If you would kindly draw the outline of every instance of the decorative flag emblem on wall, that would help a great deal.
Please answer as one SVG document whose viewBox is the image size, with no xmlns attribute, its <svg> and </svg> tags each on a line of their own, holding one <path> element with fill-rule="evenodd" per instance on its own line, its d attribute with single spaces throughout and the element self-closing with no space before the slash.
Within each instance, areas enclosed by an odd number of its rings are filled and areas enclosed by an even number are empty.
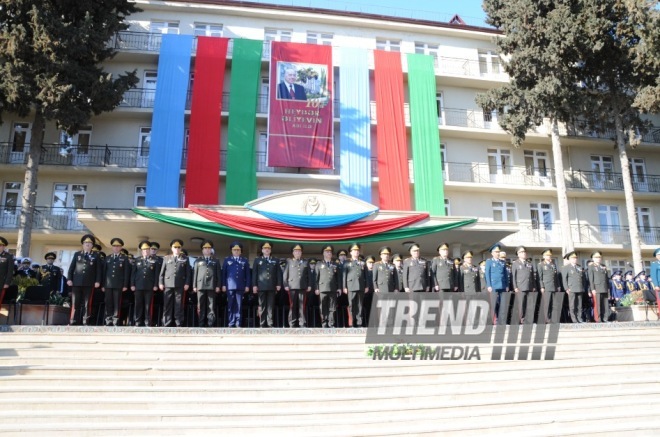
<svg viewBox="0 0 660 437">
<path fill-rule="evenodd" d="M 289 43 L 272 41 L 271 46 L 268 140 L 268 167 L 333 168 L 333 105 L 332 92 L 333 86 L 332 47 L 310 44 Z"/>
</svg>

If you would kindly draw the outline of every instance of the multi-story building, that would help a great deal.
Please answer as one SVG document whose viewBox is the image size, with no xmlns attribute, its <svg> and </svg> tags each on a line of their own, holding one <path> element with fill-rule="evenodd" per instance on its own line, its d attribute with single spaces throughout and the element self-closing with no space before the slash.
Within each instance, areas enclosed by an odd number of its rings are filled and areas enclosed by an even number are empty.
<svg viewBox="0 0 660 437">
<path fill-rule="evenodd" d="M 497 236 L 514 232 L 503 240 L 507 246 L 526 245 L 535 259 L 546 246 L 562 251 L 549 127 L 538 125 L 521 148 L 512 147 L 509 135 L 500 128 L 495 114 L 486 113 L 475 104 L 476 94 L 507 82 L 494 40 L 500 35 L 494 29 L 464 25 L 460 19 L 447 23 L 336 11 L 218 0 L 169 1 L 137 0 L 143 11 L 129 17 L 131 27 L 110 41 L 118 54 L 104 67 L 111 73 L 138 70 L 140 85 L 125 94 L 123 103 L 113 112 L 94 117 L 76 136 L 67 137 L 51 123 L 46 126 L 44 150 L 40 168 L 31 256 L 38 258 L 47 251 L 58 250 L 62 264 L 67 264 L 69 255 L 78 247 L 80 233 L 95 220 L 107 219 L 113 232 L 136 245 L 139 238 L 148 236 L 166 244 L 178 231 L 158 235 L 160 228 L 136 219 L 130 208 L 144 206 L 148 191 L 159 189 L 147 183 L 152 151 L 151 142 L 162 39 L 165 34 L 223 37 L 229 39 L 222 99 L 218 205 L 226 202 L 227 158 L 227 136 L 230 108 L 240 102 L 231 101 L 230 92 L 234 41 L 244 39 L 263 41 L 256 107 L 254 156 L 243 157 L 256 163 L 257 197 L 305 187 L 339 192 L 342 144 L 340 103 L 344 97 L 339 86 L 342 72 L 341 52 L 348 47 L 365 49 L 370 79 L 371 202 L 378 206 L 380 194 L 377 127 L 380 119 L 376 109 L 374 52 L 378 50 L 401 53 L 404 88 L 404 122 L 409 157 L 411 193 L 415 181 L 411 135 L 406 54 L 415 53 L 432 56 L 435 70 L 438 135 L 440 139 L 442 185 L 439 189 L 447 216 L 476 217 L 481 227 L 494 230 L 484 238 L 446 235 L 430 239 L 424 250 L 430 256 L 440 239 L 450 241 L 455 257 L 468 248 L 484 252 Z M 332 46 L 334 81 L 334 133 L 335 169 L 318 170 L 267 166 L 266 153 L 268 137 L 270 41 L 284 41 Z M 575 245 L 584 258 L 596 249 L 604 251 L 607 264 L 623 268 L 631 256 L 620 165 L 610 135 L 595 135 L 578 125 L 562 126 L 562 145 L 570 212 L 570 223 Z M 15 242 L 26 158 L 31 132 L 31 118 L 6 114 L 0 132 L 0 166 L 2 174 L 0 233 Z M 655 127 L 643 135 L 641 143 L 630 155 L 643 254 L 647 260 L 660 240 L 655 218 L 660 216 L 660 174 L 651 174 L 660 167 L 660 128 Z M 176 181 L 180 208 L 184 206 L 191 88 L 194 80 L 196 43 L 192 42 L 187 106 L 182 116 L 184 128 L 180 173 L 167 176 Z M 653 124 L 660 127 L 660 116 L 651 116 Z"/>
</svg>

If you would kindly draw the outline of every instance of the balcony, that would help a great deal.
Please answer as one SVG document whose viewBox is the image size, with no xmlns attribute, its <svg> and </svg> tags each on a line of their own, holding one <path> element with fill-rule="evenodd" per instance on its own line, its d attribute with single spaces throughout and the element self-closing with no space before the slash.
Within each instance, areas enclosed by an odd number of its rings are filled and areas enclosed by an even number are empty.
<svg viewBox="0 0 660 437">
<path fill-rule="evenodd" d="M 53 230 L 64 231 L 79 231 L 86 230 L 85 226 L 77 220 L 77 209 L 73 208 L 47 207 L 35 207 L 35 211 L 33 219 L 33 229 Z M 0 218 L 0 229 L 18 229 L 20 220 L 21 207 L 6 205 L 2 207 Z"/>
<path fill-rule="evenodd" d="M 539 168 L 513 165 L 499 167 L 490 165 L 486 163 L 462 163 L 449 162 L 445 163 L 443 175 L 446 182 L 456 182 L 486 184 L 497 184 L 542 187 L 555 187 L 554 170 L 547 168 Z"/>
<path fill-rule="evenodd" d="M 580 225 L 572 224 L 571 231 L 574 244 L 590 246 L 597 246 L 605 244 L 630 246 L 629 227 L 617 226 Z M 521 221 L 519 231 L 503 240 L 504 245 L 515 246 L 523 244 L 540 244 L 553 247 L 561 247 L 563 242 L 561 229 L 559 223 L 534 223 L 530 221 Z M 639 232 L 643 245 L 654 246 L 660 245 L 660 227 L 640 227 Z"/>
<path fill-rule="evenodd" d="M 504 81 L 508 81 L 508 76 L 505 72 L 497 73 L 499 72 L 488 71 L 490 66 L 492 70 L 493 64 L 489 65 L 487 62 L 464 58 L 441 57 L 437 58 L 434 57 L 434 61 L 436 72 L 444 75 L 461 76 L 472 78 L 485 78 L 495 80 Z"/>
<path fill-rule="evenodd" d="M 598 172 L 577 170 L 575 171 L 567 171 L 565 174 L 568 188 L 579 189 L 584 189 L 594 191 L 623 191 L 623 177 L 621 173 L 607 172 Z M 632 175 L 633 189 L 637 192 L 647 192 L 656 193 L 660 192 L 660 175 Z"/>
<path fill-rule="evenodd" d="M 602 139 L 616 140 L 616 133 L 614 129 L 608 129 L 603 132 L 598 132 L 588 129 L 584 123 L 575 122 L 571 124 L 567 124 L 562 128 L 560 126 L 560 133 L 567 136 Z M 641 137 L 641 141 L 647 143 L 660 144 L 660 127 L 651 126 Z"/>
<path fill-rule="evenodd" d="M 115 147 L 96 145 L 75 145 L 71 146 L 66 144 L 43 144 L 40 165 L 96 167 L 142 168 L 147 166 L 149 152 L 148 148 L 128 147 Z M 29 145 L 25 145 L 19 149 L 12 143 L 0 143 L 0 164 L 26 164 L 29 151 Z"/>
</svg>

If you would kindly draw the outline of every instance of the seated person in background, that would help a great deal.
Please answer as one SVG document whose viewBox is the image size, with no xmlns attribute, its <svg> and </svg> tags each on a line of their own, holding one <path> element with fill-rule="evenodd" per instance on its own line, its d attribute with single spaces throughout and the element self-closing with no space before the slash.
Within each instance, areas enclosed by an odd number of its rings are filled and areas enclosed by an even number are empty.
<svg viewBox="0 0 660 437">
<path fill-rule="evenodd" d="M 643 292 L 644 300 L 648 302 L 656 303 L 657 299 L 654 289 L 653 285 L 647 277 L 646 272 L 642 269 L 635 278 L 637 288 Z"/>
</svg>

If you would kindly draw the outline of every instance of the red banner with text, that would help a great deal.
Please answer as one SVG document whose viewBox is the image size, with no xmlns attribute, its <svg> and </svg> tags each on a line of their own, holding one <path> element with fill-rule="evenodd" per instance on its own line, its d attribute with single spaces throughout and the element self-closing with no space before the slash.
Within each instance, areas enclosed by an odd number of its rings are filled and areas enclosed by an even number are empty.
<svg viewBox="0 0 660 437">
<path fill-rule="evenodd" d="M 269 106 L 267 164 L 271 167 L 294 167 L 330 169 L 334 168 L 333 133 L 333 111 L 332 88 L 333 80 L 332 57 L 332 46 L 271 41 Z"/>
</svg>

